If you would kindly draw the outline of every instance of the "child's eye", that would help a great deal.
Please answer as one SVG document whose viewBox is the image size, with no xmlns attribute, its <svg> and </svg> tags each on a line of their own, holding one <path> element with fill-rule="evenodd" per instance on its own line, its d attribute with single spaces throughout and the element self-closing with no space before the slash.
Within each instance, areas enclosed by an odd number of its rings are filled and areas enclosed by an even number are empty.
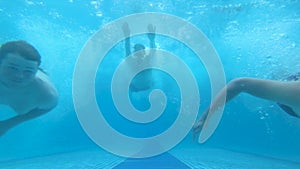
<svg viewBox="0 0 300 169">
<path fill-rule="evenodd" d="M 16 67 L 12 66 L 8 66 L 8 69 L 13 71 L 17 71 L 19 69 Z"/>
<path fill-rule="evenodd" d="M 25 70 L 24 73 L 26 76 L 30 76 L 34 74 L 35 72 L 31 70 Z"/>
</svg>

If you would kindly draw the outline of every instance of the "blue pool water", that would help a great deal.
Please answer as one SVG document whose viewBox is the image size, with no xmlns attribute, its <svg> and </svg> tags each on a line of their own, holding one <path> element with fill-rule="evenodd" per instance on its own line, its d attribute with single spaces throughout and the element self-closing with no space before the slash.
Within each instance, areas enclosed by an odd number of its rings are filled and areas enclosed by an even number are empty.
<svg viewBox="0 0 300 169">
<path fill-rule="evenodd" d="M 47 0 L 0 0 L 0 44 L 13 40 L 23 39 L 34 45 L 40 52 L 42 56 L 42 62 L 41 66 L 49 75 L 59 92 L 59 102 L 57 107 L 49 113 L 36 119 L 23 123 L 12 129 L 0 138 L 0 168 L 120 168 L 126 166 L 130 168 L 149 167 L 156 168 L 160 166 L 164 168 L 178 163 L 178 168 L 248 168 L 300 168 L 300 119 L 288 115 L 279 108 L 276 103 L 252 97 L 246 94 L 242 94 L 227 104 L 224 110 L 223 117 L 217 129 L 210 139 L 202 145 L 193 140 L 191 132 L 176 146 L 163 155 L 142 162 L 129 159 L 109 153 L 98 146 L 89 138 L 82 128 L 77 118 L 72 99 L 72 78 L 78 57 L 85 44 L 99 29 L 115 20 L 128 15 L 145 12 L 155 12 L 174 15 L 194 25 L 204 33 L 215 48 L 222 62 L 227 81 L 237 77 L 254 77 L 279 80 L 300 71 L 300 0 L 280 0 L 276 1 L 260 0 L 250 0 L 246 2 L 239 0 L 226 1 L 158 0 L 141 1 L 119 0 L 63 0 L 59 1 Z M 101 65 L 102 69 L 97 70 L 95 93 L 99 107 L 103 109 L 103 114 L 114 129 L 125 135 L 138 138 L 150 137 L 161 133 L 169 128 L 175 122 L 180 106 L 180 92 L 175 80 L 163 72 L 155 72 L 157 79 L 157 86 L 164 91 L 167 98 L 167 106 L 165 112 L 157 121 L 147 124 L 133 124 L 119 115 L 114 107 L 111 97 L 110 81 L 114 70 L 125 55 L 123 46 L 125 42 L 121 41 L 106 55 Z M 200 96 L 199 117 L 211 101 L 209 78 L 204 65 L 187 46 L 169 37 L 157 35 L 156 42 L 158 47 L 179 56 L 189 67 L 197 80 Z M 148 92 L 130 93 L 133 104 L 137 109 L 146 110 L 150 106 L 148 100 Z M 0 105 L 0 120 L 13 114 L 12 110 L 2 105 Z M 149 42 L 145 36 L 131 38 L 135 42 Z"/>
</svg>

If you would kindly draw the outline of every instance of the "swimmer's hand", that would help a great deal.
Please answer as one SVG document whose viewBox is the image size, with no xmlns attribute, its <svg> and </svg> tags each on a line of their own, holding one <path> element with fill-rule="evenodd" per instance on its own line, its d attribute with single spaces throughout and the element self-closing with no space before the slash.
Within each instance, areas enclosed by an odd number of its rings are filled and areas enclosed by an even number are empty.
<svg viewBox="0 0 300 169">
<path fill-rule="evenodd" d="M 129 26 L 127 22 L 124 22 L 122 26 L 123 32 L 125 37 L 131 36 L 130 35 L 130 30 Z"/>
<path fill-rule="evenodd" d="M 198 133 L 200 133 L 202 129 L 208 114 L 207 110 L 201 117 L 193 126 L 192 131 L 193 129 L 193 141 L 197 140 L 196 139 L 196 136 L 200 134 Z"/>
<path fill-rule="evenodd" d="M 198 135 L 199 135 L 201 131 L 204 124 L 205 120 L 201 118 L 202 119 L 200 119 L 194 124 L 192 129 L 193 131 L 193 141 L 195 141 L 197 136 Z"/>
<path fill-rule="evenodd" d="M 151 24 L 149 24 L 148 26 L 148 30 L 149 34 L 148 32 L 148 37 L 150 40 L 154 40 L 155 36 L 155 33 L 156 27 Z"/>
</svg>

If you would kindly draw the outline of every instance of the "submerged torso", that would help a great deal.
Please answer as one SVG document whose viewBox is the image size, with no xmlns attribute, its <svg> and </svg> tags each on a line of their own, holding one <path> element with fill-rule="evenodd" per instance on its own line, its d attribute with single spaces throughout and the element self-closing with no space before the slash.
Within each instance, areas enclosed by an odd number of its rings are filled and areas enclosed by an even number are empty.
<svg viewBox="0 0 300 169">
<path fill-rule="evenodd" d="M 45 89 L 47 89 L 48 79 L 46 79 L 46 75 L 43 73 L 39 72 L 36 78 L 30 85 L 23 87 L 19 89 L 12 89 L 8 88 L 2 84 L 0 84 L 0 104 L 2 105 L 6 105 L 10 107 L 19 115 L 27 113 L 32 110 L 36 108 L 40 105 L 44 93 L 49 92 Z"/>
</svg>

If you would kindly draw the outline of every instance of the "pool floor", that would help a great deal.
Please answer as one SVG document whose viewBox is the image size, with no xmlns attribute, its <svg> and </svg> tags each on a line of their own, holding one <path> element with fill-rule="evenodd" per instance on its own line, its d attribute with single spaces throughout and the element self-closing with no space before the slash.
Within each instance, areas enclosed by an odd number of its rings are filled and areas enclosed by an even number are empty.
<svg viewBox="0 0 300 169">
<path fill-rule="evenodd" d="M 129 169 L 143 168 L 144 169 L 158 169 L 162 168 L 179 169 L 193 168 L 198 169 L 278 169 L 300 169 L 300 163 L 259 156 L 256 155 L 234 152 L 221 149 L 201 148 L 184 148 L 182 149 L 174 149 L 164 154 L 154 157 L 146 159 L 127 159 L 110 154 L 100 149 L 79 151 L 33 158 L 9 161 L 0 163 L 0 168 L 9 169 L 64 169 L 109 169 L 113 168 L 118 169 L 124 168 Z"/>
</svg>

